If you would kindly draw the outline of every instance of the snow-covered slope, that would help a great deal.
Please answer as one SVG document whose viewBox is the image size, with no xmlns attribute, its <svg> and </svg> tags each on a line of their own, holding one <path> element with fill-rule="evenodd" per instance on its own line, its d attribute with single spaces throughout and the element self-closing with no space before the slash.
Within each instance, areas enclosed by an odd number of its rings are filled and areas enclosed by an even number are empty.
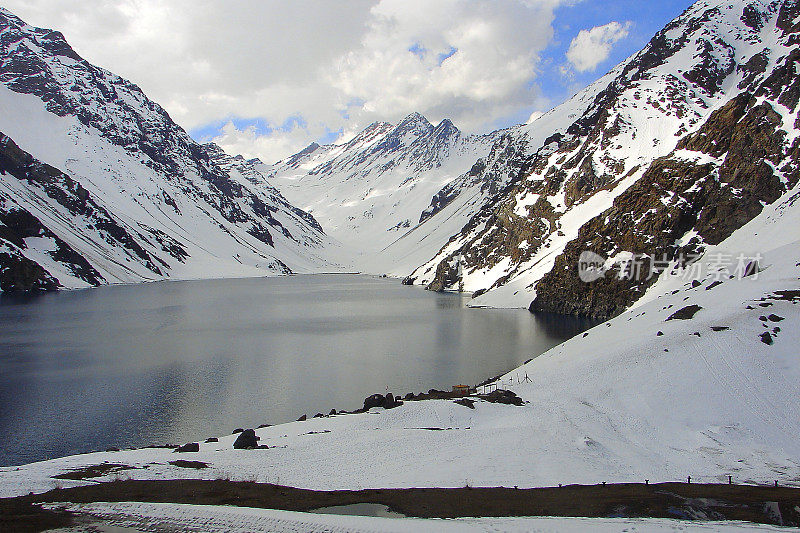
<svg viewBox="0 0 800 533">
<path fill-rule="evenodd" d="M 555 348 L 501 378 L 497 383 L 529 402 L 521 406 L 501 405 L 476 399 L 475 410 L 448 400 L 408 402 L 389 411 L 377 407 L 366 413 L 319 418 L 255 430 L 268 449 L 232 450 L 235 435 L 221 437 L 217 443 L 199 443 L 200 451 L 189 455 L 212 466 L 200 472 L 167 464 L 177 456 L 170 450 L 149 449 L 88 454 L 0 470 L 0 494 L 10 495 L 51 489 L 53 475 L 105 461 L 138 467 L 123 474 L 137 480 L 224 476 L 319 489 L 351 489 L 388 487 L 501 486 L 531 487 L 573 483 L 673 481 L 691 477 L 698 482 L 726 482 L 730 474 L 737 483 L 773 483 L 800 487 L 800 366 L 795 349 L 800 341 L 800 185 L 706 253 L 698 285 L 676 276 L 662 277 L 639 306 Z M 717 253 L 731 254 L 756 247 L 762 253 L 759 275 L 731 279 L 711 268 Z M 693 318 L 670 319 L 677 311 L 697 305 Z M 88 482 L 63 482 L 64 487 Z"/>
<path fill-rule="evenodd" d="M 269 182 L 293 203 L 312 214 L 330 234 L 350 249 L 351 261 L 357 268 L 370 272 L 404 275 L 439 249 L 491 195 L 496 193 L 508 176 L 504 174 L 488 178 L 481 171 L 485 163 L 475 161 L 489 154 L 493 141 L 501 137 L 502 132 L 481 136 L 464 135 L 447 119 L 434 127 L 419 113 L 413 113 L 396 125 L 380 122 L 373 123 L 347 143 L 323 146 L 313 144 L 294 156 L 262 169 Z M 449 214 L 436 218 L 436 224 L 424 223 L 449 206 Z"/>
<path fill-rule="evenodd" d="M 235 166 L 219 160 L 220 155 L 196 143 L 135 85 L 84 60 L 71 49 L 59 32 L 29 26 L 8 11 L 0 10 L 0 269 L 0 290 L 17 290 L 80 287 L 109 283 L 164 279 L 277 274 L 327 267 L 322 248 L 329 242 L 314 218 L 289 204 L 273 187 L 248 179 L 247 161 Z"/>
<path fill-rule="evenodd" d="M 432 259 L 414 271 L 409 279 L 434 289 L 477 291 L 476 305 L 527 307 L 537 310 L 608 316 L 617 314 L 645 293 L 648 283 L 621 282 L 581 283 L 576 273 L 579 254 L 588 249 L 609 258 L 641 254 L 665 255 L 673 260 L 721 241 L 798 181 L 797 103 L 800 92 L 796 70 L 800 8 L 795 0 L 749 1 L 700 0 L 656 35 L 645 48 L 571 100 L 518 131 L 522 149 L 510 160 L 514 168 L 522 168 L 501 196 L 485 206 Z M 619 272 L 619 261 L 608 266 Z"/>
<path fill-rule="evenodd" d="M 738 533 L 744 531 L 775 532 L 795 532 L 799 529 L 740 522 L 711 522 L 707 521 L 689 522 L 667 519 L 637 518 L 604 518 L 524 517 L 437 519 L 393 518 L 298 512 L 230 506 L 145 503 L 138 502 L 104 503 L 85 504 L 54 504 L 46 507 L 64 509 L 101 520 L 102 526 L 133 528 L 138 531 L 202 531 L 206 533 L 324 533 L 335 532 L 362 533 L 493 533 L 500 531 L 507 533 L 583 533 L 590 531 L 597 533 L 616 533 L 620 531 L 635 531 L 639 533 L 668 533 L 676 531 L 710 533 Z"/>
</svg>

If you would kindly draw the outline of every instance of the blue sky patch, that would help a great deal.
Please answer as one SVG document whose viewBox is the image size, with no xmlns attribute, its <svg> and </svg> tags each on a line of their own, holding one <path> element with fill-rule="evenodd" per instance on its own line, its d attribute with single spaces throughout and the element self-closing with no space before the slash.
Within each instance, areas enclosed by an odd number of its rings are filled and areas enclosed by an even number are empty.
<svg viewBox="0 0 800 533">
<path fill-rule="evenodd" d="M 693 0 L 664 0 L 657 2 L 645 2 L 638 0 L 590 1 L 586 0 L 571 6 L 561 6 L 555 10 L 554 37 L 549 47 L 544 50 L 541 56 L 540 73 L 534 83 L 539 85 L 543 95 L 553 107 L 568 99 L 571 95 L 595 81 L 616 65 L 643 48 L 655 34 L 692 4 Z M 572 41 L 580 31 L 607 24 L 614 21 L 624 24 L 627 20 L 632 22 L 628 36 L 615 44 L 608 59 L 599 65 L 595 70 L 582 73 L 570 69 L 566 77 L 560 68 L 567 65 L 566 53 Z"/>
<path fill-rule="evenodd" d="M 439 54 L 437 60 L 438 65 L 441 66 L 444 61 L 449 58 L 453 56 L 458 50 L 457 48 L 451 46 L 448 52 Z"/>
<path fill-rule="evenodd" d="M 189 131 L 190 136 L 199 142 L 209 142 L 222 134 L 223 127 L 230 122 L 239 130 L 242 131 L 252 128 L 258 136 L 269 135 L 276 131 L 281 132 L 288 132 L 298 128 L 306 128 L 308 124 L 306 120 L 300 115 L 295 115 L 290 117 L 282 124 L 277 126 L 271 125 L 264 119 L 257 117 L 253 118 L 231 117 L 204 125 L 193 129 Z"/>
</svg>

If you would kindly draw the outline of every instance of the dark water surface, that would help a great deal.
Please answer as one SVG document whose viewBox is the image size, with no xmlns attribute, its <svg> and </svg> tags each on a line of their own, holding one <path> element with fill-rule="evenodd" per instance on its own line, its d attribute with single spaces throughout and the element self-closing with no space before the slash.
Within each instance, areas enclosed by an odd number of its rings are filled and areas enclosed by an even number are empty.
<svg viewBox="0 0 800 533">
<path fill-rule="evenodd" d="M 12 465 L 107 448 L 186 442 L 229 433 L 235 428 L 294 420 L 303 414 L 358 408 L 366 395 L 389 390 L 396 394 L 474 383 L 509 370 L 590 326 L 577 319 L 537 317 L 523 310 L 467 309 L 461 295 L 433 293 L 400 285 L 397 281 L 350 275 L 316 275 L 275 278 L 153 283 L 57 293 L 30 298 L 0 298 L 0 465 Z"/>
</svg>

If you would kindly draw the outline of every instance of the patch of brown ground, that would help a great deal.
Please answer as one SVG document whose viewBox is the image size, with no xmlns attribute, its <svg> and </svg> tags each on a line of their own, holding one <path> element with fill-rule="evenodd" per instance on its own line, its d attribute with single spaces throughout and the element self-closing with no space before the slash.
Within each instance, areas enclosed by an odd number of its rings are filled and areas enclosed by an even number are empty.
<svg viewBox="0 0 800 533">
<path fill-rule="evenodd" d="M 651 484 L 616 484 L 588 486 L 574 485 L 557 488 L 515 489 L 511 488 L 405 489 L 371 489 L 356 491 L 316 491 L 248 482 L 191 480 L 151 481 L 125 480 L 67 489 L 56 489 L 43 494 L 0 501 L 4 508 L 13 505 L 23 506 L 35 503 L 62 501 L 80 503 L 100 501 L 132 501 L 241 506 L 299 511 L 310 511 L 318 508 L 363 503 L 384 504 L 392 510 L 408 516 L 436 518 L 495 516 L 646 517 L 721 520 L 742 520 L 751 522 L 800 526 L 800 488 L 673 483 Z"/>
<path fill-rule="evenodd" d="M 122 464 L 110 463 L 104 463 L 73 470 L 68 472 L 54 476 L 53 477 L 57 479 L 77 480 L 81 480 L 104 476 L 110 473 L 134 469 L 134 467 Z"/>
<path fill-rule="evenodd" d="M 33 533 L 51 529 L 69 527 L 75 524 L 71 513 L 63 511 L 53 511 L 45 510 L 25 499 L 15 498 L 17 499 L 0 499 L 0 532 Z"/>
</svg>

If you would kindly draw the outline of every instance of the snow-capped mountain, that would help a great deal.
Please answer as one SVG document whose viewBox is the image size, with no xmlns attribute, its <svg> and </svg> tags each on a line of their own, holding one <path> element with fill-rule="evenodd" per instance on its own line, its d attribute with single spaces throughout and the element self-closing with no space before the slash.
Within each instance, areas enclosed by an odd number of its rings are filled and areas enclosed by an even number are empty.
<svg viewBox="0 0 800 533">
<path fill-rule="evenodd" d="M 321 146 L 315 143 L 293 156 L 261 170 L 290 202 L 313 214 L 329 234 L 351 249 L 350 262 L 360 270 L 403 275 L 436 252 L 452 234 L 457 232 L 487 197 L 497 192 L 507 175 L 484 175 L 478 158 L 489 153 L 494 141 L 501 137 L 502 132 L 481 136 L 463 135 L 450 120 L 445 119 L 435 126 L 419 113 L 412 113 L 396 125 L 383 122 L 375 122 L 346 143 Z M 455 201 L 458 196 L 462 208 L 459 215 L 450 214 L 451 223 L 443 224 L 422 224 Z M 464 203 L 473 207 L 465 210 Z"/>
<path fill-rule="evenodd" d="M 651 254 L 676 263 L 722 241 L 798 182 L 798 102 L 800 90 L 797 74 L 800 5 L 794 0 L 699 1 L 655 35 L 646 47 L 561 106 L 525 126 L 514 129 L 516 153 L 499 164 L 521 170 L 498 169 L 510 175 L 509 186 L 493 201 L 486 204 L 434 257 L 411 274 L 409 281 L 436 289 L 477 291 L 473 305 L 529 307 L 534 310 L 612 317 L 640 298 L 658 276 L 618 280 L 634 254 Z M 577 273 L 579 255 L 588 249 L 606 258 L 606 277 L 594 283 L 582 283 Z"/>
<path fill-rule="evenodd" d="M 311 270 L 325 265 L 321 250 L 328 240 L 313 217 L 289 204 L 278 191 L 253 177 L 255 162 L 240 161 L 194 142 L 159 105 L 148 99 L 137 86 L 80 58 L 59 32 L 29 26 L 7 10 L 0 10 L 0 275 L 2 291 L 90 286 L 108 283 L 164 279 L 260 275 Z"/>
</svg>

